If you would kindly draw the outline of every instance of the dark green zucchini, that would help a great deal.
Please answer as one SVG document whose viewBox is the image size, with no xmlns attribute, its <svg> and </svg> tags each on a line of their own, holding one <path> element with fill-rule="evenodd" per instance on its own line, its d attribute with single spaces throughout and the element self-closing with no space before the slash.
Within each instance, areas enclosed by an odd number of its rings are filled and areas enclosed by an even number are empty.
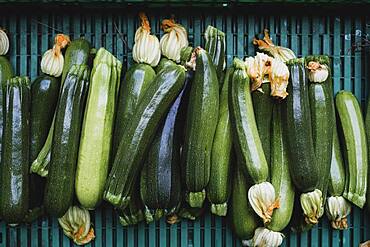
<svg viewBox="0 0 370 247">
<path fill-rule="evenodd" d="M 113 166 L 107 179 L 104 194 L 104 199 L 117 207 L 125 208 L 130 200 L 130 193 L 134 184 L 135 179 L 138 175 L 145 157 L 156 132 L 158 125 L 183 87 L 185 78 L 185 70 L 177 65 L 172 66 L 168 66 L 159 72 L 144 94 L 131 119 L 125 128 L 117 153 L 114 159 Z"/>
<path fill-rule="evenodd" d="M 224 82 L 223 73 L 226 64 L 225 59 L 226 55 L 225 50 L 226 50 L 225 39 L 225 33 L 212 26 L 208 26 L 206 30 L 204 35 L 206 40 L 205 49 L 208 53 L 210 56 L 215 67 L 219 83 L 220 84 L 219 89 L 221 90 L 223 82 Z"/>
<path fill-rule="evenodd" d="M 152 67 L 146 64 L 133 64 L 127 72 L 122 83 L 121 84 L 119 94 L 115 123 L 113 139 L 112 156 L 114 158 L 117 152 L 119 144 L 122 138 L 125 129 L 125 125 L 131 120 L 135 111 L 137 105 L 147 89 L 150 86 L 154 79 L 156 74 Z"/>
<path fill-rule="evenodd" d="M 220 96 L 220 102 L 219 117 L 214 139 L 212 147 L 211 160 L 210 179 L 207 188 L 207 195 L 208 199 L 211 203 L 211 212 L 220 216 L 226 216 L 228 206 L 226 205 L 229 198 L 231 183 L 230 181 L 232 160 L 231 156 L 232 142 L 231 123 L 229 113 L 229 82 L 233 72 L 233 68 L 227 69 Z"/>
<path fill-rule="evenodd" d="M 65 54 L 64 59 L 63 74 L 62 72 L 61 87 L 66 79 L 66 76 L 70 69 L 74 65 L 87 65 L 90 61 L 89 62 L 90 56 L 90 50 L 91 48 L 90 43 L 83 38 L 79 38 L 71 42 L 68 47 Z M 42 148 L 37 157 L 33 162 L 31 167 L 31 171 L 40 175 L 41 176 L 47 176 L 48 172 L 48 167 L 50 162 L 51 154 L 50 156 L 51 150 L 52 140 L 54 128 L 54 119 L 49 131 L 46 141 Z"/>
<path fill-rule="evenodd" d="M 173 65 L 177 64 L 173 61 L 165 57 L 162 57 L 159 63 L 155 68 L 155 72 L 157 73 L 165 67 L 169 65 Z"/>
<path fill-rule="evenodd" d="M 30 82 L 28 77 L 15 77 L 6 81 L 3 87 L 4 92 L 3 105 L 3 111 L 4 117 L 2 143 L 3 150 L 1 155 L 2 159 L 1 169 L 0 202 L 0 210 L 3 220 L 8 223 L 18 223 L 22 222 L 28 210 L 29 200 L 29 148 L 30 128 L 29 124 L 30 118 Z"/>
<path fill-rule="evenodd" d="M 191 86 L 185 132 L 185 141 L 183 149 L 183 164 L 185 168 L 185 178 L 187 189 L 187 200 L 191 207 L 202 207 L 206 195 L 205 189 L 209 181 L 210 172 L 211 152 L 213 140 L 218 120 L 219 106 L 219 86 L 216 72 L 214 66 L 210 57 L 206 51 L 199 47 L 195 49 L 196 59 L 196 70 L 194 74 L 194 80 Z"/>
<path fill-rule="evenodd" d="M 328 72 L 327 78 L 322 82 L 310 81 L 309 90 L 309 101 L 311 112 L 311 120 L 312 132 L 316 161 L 316 165 L 319 169 L 319 178 L 318 189 L 323 193 L 323 203 L 325 203 L 329 179 L 332 154 L 333 128 L 335 125 L 334 102 L 332 94 L 332 81 L 329 67 L 330 65 L 329 57 L 325 56 L 309 56 L 305 58 L 306 62 L 306 65 L 311 62 L 316 62 L 320 64 L 320 66 L 325 66 Z M 316 72 L 308 72 L 312 74 Z"/>
<path fill-rule="evenodd" d="M 274 104 L 273 99 L 270 95 L 271 91 L 270 87 L 270 83 L 262 83 L 260 90 L 256 90 L 252 92 L 252 97 L 253 109 L 257 126 L 258 131 L 262 144 L 263 149 L 267 163 L 270 164 L 270 152 L 271 146 L 270 148 L 271 132 L 271 124 L 273 104 Z"/>
<path fill-rule="evenodd" d="M 89 81 L 89 68 L 85 65 L 73 65 L 68 73 L 61 90 L 60 96 L 56 110 L 54 132 L 52 140 L 50 165 L 45 188 L 44 203 L 45 209 L 48 214 L 59 217 L 63 216 L 68 209 L 72 205 L 74 194 L 74 189 L 76 166 L 78 153 L 79 141 L 85 104 L 87 96 Z"/>
</svg>

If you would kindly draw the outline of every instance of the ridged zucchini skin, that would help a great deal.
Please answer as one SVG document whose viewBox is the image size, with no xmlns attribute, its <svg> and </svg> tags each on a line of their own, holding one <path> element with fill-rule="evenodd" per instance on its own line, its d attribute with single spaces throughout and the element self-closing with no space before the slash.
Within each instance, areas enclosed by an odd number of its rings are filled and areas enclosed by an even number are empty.
<svg viewBox="0 0 370 247">
<path fill-rule="evenodd" d="M 4 96 L 3 101 L 3 111 L 4 117 L 2 143 L 3 150 L 1 155 L 2 161 L 1 167 L 0 202 L 0 210 L 3 220 L 8 223 L 18 223 L 22 222 L 28 210 L 29 200 L 29 148 L 30 128 L 29 124 L 30 118 L 30 82 L 28 77 L 14 77 L 8 80 L 3 87 Z"/>
<path fill-rule="evenodd" d="M 122 208 L 126 207 L 130 199 L 130 193 L 135 180 L 139 173 L 151 142 L 155 136 L 158 125 L 183 87 L 185 78 L 185 70 L 179 66 L 169 66 L 162 70 L 155 78 L 143 96 L 143 97 L 136 109 L 135 113 L 125 130 L 116 155 L 114 160 L 112 169 L 107 180 L 104 192 L 104 199 L 115 206 Z"/>
<path fill-rule="evenodd" d="M 257 126 L 258 131 L 267 163 L 270 164 L 270 154 L 271 146 L 270 148 L 271 142 L 270 144 L 271 136 L 271 129 L 272 113 L 273 109 L 274 101 L 270 94 L 271 91 L 269 83 L 264 83 L 260 86 L 262 91 L 258 90 L 252 92 L 252 97 L 253 109 Z"/>
<path fill-rule="evenodd" d="M 231 170 L 231 155 L 232 143 L 231 122 L 229 112 L 229 81 L 233 73 L 233 69 L 229 68 L 226 72 L 220 96 L 220 104 L 219 117 L 211 152 L 211 162 L 210 179 L 207 188 L 207 195 L 208 199 L 211 203 L 211 209 L 212 213 L 222 216 L 225 216 L 227 212 L 227 202 L 229 198 L 231 184 L 230 180 Z"/>
<path fill-rule="evenodd" d="M 251 181 L 251 183 L 256 184 L 266 181 L 268 177 L 269 173 L 268 165 L 263 150 L 261 140 L 259 136 L 254 113 L 251 96 L 249 79 L 244 68 L 244 62 L 238 59 L 234 59 L 234 71 L 232 80 L 230 83 L 231 90 L 230 94 L 231 106 L 232 127 L 234 139 L 234 145 L 241 168 L 245 174 Z"/>
<path fill-rule="evenodd" d="M 196 57 L 196 70 L 194 74 L 194 79 L 191 86 L 185 132 L 185 140 L 183 150 L 183 159 L 185 170 L 185 178 L 188 195 L 187 199 L 191 207 L 201 207 L 205 198 L 205 189 L 209 181 L 210 171 L 211 153 L 212 145 L 217 124 L 219 111 L 219 86 L 216 71 L 210 57 L 206 51 L 201 48 L 195 49 Z"/>
<path fill-rule="evenodd" d="M 205 40 L 206 38 L 205 50 L 207 51 L 211 58 L 215 67 L 218 79 L 220 85 L 219 89 L 221 90 L 223 82 L 224 82 L 223 77 L 223 73 L 225 66 L 225 56 L 226 58 L 225 51 L 226 47 L 225 42 L 225 33 L 212 26 L 208 26 L 205 32 Z"/>
<path fill-rule="evenodd" d="M 128 205 L 125 209 L 117 209 L 119 217 L 119 222 L 124 226 L 134 225 L 144 220 L 144 212 L 143 214 L 144 207 L 140 195 L 140 178 L 138 178 L 133 187 L 133 189 L 130 195 L 131 199 Z"/>
<path fill-rule="evenodd" d="M 234 169 L 233 182 L 232 194 L 231 199 L 231 210 L 229 210 L 229 215 L 231 222 L 232 227 L 237 237 L 243 240 L 248 240 L 252 238 L 255 230 L 259 225 L 259 220 L 257 216 L 252 208 L 249 203 L 247 194 L 250 186 L 247 182 L 248 180 L 242 171 L 239 163 Z"/>
<path fill-rule="evenodd" d="M 71 68 L 62 87 L 56 110 L 54 132 L 52 140 L 51 152 L 51 156 L 44 197 L 44 204 L 46 212 L 50 215 L 59 217 L 63 216 L 68 209 L 72 205 L 74 194 L 75 176 L 80 135 L 82 124 L 83 115 L 89 84 L 89 68 L 85 65 L 74 65 Z"/>
<path fill-rule="evenodd" d="M 274 210 L 271 222 L 266 227 L 271 230 L 277 232 L 281 231 L 289 224 L 293 211 L 295 192 L 293 183 L 290 178 L 289 167 L 288 148 L 286 142 L 286 134 L 283 129 L 282 110 L 282 104 L 278 103 L 273 106 L 273 110 L 271 134 L 271 183 L 274 187 L 276 194 L 280 201 L 280 207 Z"/>
<path fill-rule="evenodd" d="M 180 106 L 184 91 L 183 89 L 169 110 L 164 120 L 158 128 L 157 133 L 152 143 L 142 169 L 140 178 L 140 184 L 141 198 L 145 206 L 151 211 L 162 210 L 165 214 L 174 212 L 180 201 L 181 191 L 180 151 L 179 134 L 182 129 L 179 129 L 176 123 L 178 118 L 179 113 L 178 111 Z"/>
<path fill-rule="evenodd" d="M 339 141 L 338 132 L 336 126 L 334 127 L 333 133 L 332 152 L 331 163 L 329 180 L 328 189 L 328 194 L 331 196 L 341 196 L 343 193 L 345 188 L 346 174 L 344 163 Z"/>
<path fill-rule="evenodd" d="M 61 83 L 61 88 L 65 80 L 66 76 L 70 69 L 74 65 L 85 65 L 89 64 L 90 60 L 90 51 L 91 47 L 90 43 L 83 38 L 79 38 L 71 42 L 68 47 L 64 56 L 64 63 L 62 76 Z M 51 149 L 54 127 L 54 118 L 51 126 L 45 143 L 42 148 L 37 157 L 33 162 L 31 167 L 31 171 L 40 175 L 41 176 L 47 176 L 50 162 L 51 154 Z"/>
<path fill-rule="evenodd" d="M 360 106 L 355 96 L 351 92 L 345 91 L 341 91 L 336 94 L 335 102 L 340 122 L 340 132 L 344 153 L 344 157 L 347 169 L 346 174 L 346 188 L 342 196 L 362 209 L 366 200 L 365 198 L 367 187 L 368 157 L 368 152 L 367 148 L 366 135 L 363 118 L 361 112 Z"/>
<path fill-rule="evenodd" d="M 286 128 L 288 149 L 290 173 L 293 183 L 299 191 L 304 193 L 306 192 L 313 191 L 317 186 L 320 179 L 319 169 L 316 165 L 316 161 L 312 134 L 310 105 L 308 93 L 308 82 L 305 71 L 303 59 L 293 59 L 287 62 L 290 74 L 287 91 L 289 95 L 286 99 L 283 108 L 285 109 L 283 112 L 284 125 Z"/>
<path fill-rule="evenodd" d="M 312 130 L 316 161 L 316 164 L 319 169 L 320 181 L 319 179 L 318 189 L 321 190 L 323 197 L 323 201 L 325 204 L 330 173 L 330 170 L 332 154 L 333 128 L 335 125 L 334 100 L 332 90 L 332 79 L 329 67 L 330 63 L 329 57 L 322 55 L 317 55 L 315 56 L 308 56 L 304 59 L 307 65 L 311 61 L 320 63 L 323 66 L 327 66 L 329 72 L 326 80 L 322 82 L 316 82 L 310 81 L 309 90 L 309 97 L 311 113 L 311 122 Z"/>
<path fill-rule="evenodd" d="M 135 64 L 130 67 L 126 74 L 122 83 L 121 83 L 118 100 L 117 107 L 115 123 L 113 139 L 112 156 L 113 160 L 117 152 L 120 141 L 122 138 L 125 126 L 132 118 L 139 101 L 153 81 L 156 74 L 152 67 L 146 64 Z"/>
<path fill-rule="evenodd" d="M 60 79 L 47 75 L 41 75 L 32 82 L 31 87 L 30 132 L 30 164 L 35 159 L 41 150 L 45 142 L 50 129 L 58 99 L 60 87 Z M 30 208 L 39 207 L 43 201 L 43 193 L 39 192 L 44 190 L 45 180 L 38 175 L 31 173 L 30 176 L 30 185 L 29 189 L 30 197 Z"/>
</svg>

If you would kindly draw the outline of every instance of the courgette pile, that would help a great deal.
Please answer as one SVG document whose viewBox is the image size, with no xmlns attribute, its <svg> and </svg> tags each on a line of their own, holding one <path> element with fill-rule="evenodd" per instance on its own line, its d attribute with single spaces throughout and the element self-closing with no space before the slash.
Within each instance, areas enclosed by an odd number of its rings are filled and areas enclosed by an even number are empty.
<svg viewBox="0 0 370 247">
<path fill-rule="evenodd" d="M 164 33 L 160 40 L 151 31 L 149 20 L 144 13 L 139 13 L 140 25 L 136 31 L 132 51 L 133 64 L 125 71 L 121 61 L 103 47 L 96 50 L 83 38 L 72 40 L 67 35 L 57 34 L 52 48 L 44 53 L 40 65 L 42 73 L 31 84 L 28 76 L 15 76 L 7 55 L 9 41 L 6 32 L 0 29 L 0 137 L 0 219 L 11 225 L 29 223 L 43 215 L 57 216 L 65 234 L 79 244 L 86 244 L 95 238 L 88 210 L 94 210 L 104 200 L 113 206 L 123 226 L 135 225 L 144 220 L 148 223 L 167 216 L 167 223 L 173 224 L 183 219 L 194 220 L 207 210 L 216 215 L 229 217 L 234 232 L 247 246 L 280 246 L 284 238 L 283 232 L 288 226 L 297 231 L 307 230 L 317 224 L 325 212 L 333 228 L 341 230 L 348 227 L 347 217 L 353 205 L 362 208 L 370 197 L 368 186 L 370 131 L 370 103 L 368 103 L 365 122 L 358 101 L 352 93 L 340 90 L 334 98 L 329 56 L 315 55 L 299 58 L 288 48 L 274 45 L 266 29 L 264 39 L 253 38 L 260 52 L 243 60 L 235 57 L 226 69 L 226 33 L 210 25 L 204 32 L 205 47 L 190 48 L 186 29 L 173 18 L 163 20 L 161 27 Z"/>
</svg>

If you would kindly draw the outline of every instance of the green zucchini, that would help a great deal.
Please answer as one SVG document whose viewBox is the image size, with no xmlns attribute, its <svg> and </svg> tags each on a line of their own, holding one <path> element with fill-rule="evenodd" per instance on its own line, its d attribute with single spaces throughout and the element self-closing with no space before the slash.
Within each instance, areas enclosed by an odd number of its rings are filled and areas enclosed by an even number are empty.
<svg viewBox="0 0 370 247">
<path fill-rule="evenodd" d="M 323 197 L 323 202 L 325 204 L 330 173 L 330 167 L 332 155 L 333 127 L 335 125 L 334 102 L 332 94 L 332 81 L 329 67 L 330 65 L 329 57 L 322 55 L 318 56 L 309 56 L 305 58 L 306 65 L 312 62 L 317 62 L 321 66 L 325 68 L 328 72 L 326 79 L 322 82 L 310 81 L 309 90 L 309 101 L 311 112 L 311 122 L 313 139 L 316 161 L 316 166 L 319 167 L 319 178 L 318 189 L 321 190 Z M 312 74 L 316 72 L 308 72 Z"/>
<path fill-rule="evenodd" d="M 219 107 L 219 86 L 216 72 L 211 59 L 207 52 L 201 48 L 196 48 L 194 52 L 196 55 L 196 70 L 194 74 L 194 80 L 191 86 L 185 132 L 185 142 L 183 148 L 183 159 L 185 170 L 185 178 L 187 189 L 187 200 L 191 207 L 202 207 L 205 197 L 205 189 L 209 181 L 211 156 L 211 150 L 218 119 Z"/>
<path fill-rule="evenodd" d="M 366 131 L 367 143 L 368 147 L 370 147 L 370 98 L 368 97 L 366 113 L 365 120 L 365 127 Z M 367 205 L 367 209 L 370 213 L 370 183 L 368 183 L 367 193 L 366 194 Z M 368 167 L 368 179 L 370 179 L 370 170 Z M 368 152 L 369 157 L 370 155 L 370 151 L 369 149 Z M 368 160 L 370 160 L 370 157 L 369 158 L 368 156 Z"/>
<path fill-rule="evenodd" d="M 247 182 L 247 178 L 242 171 L 239 163 L 234 169 L 233 184 L 232 194 L 231 199 L 231 204 L 230 217 L 232 227 L 237 237 L 243 240 L 248 240 L 252 238 L 255 230 L 258 226 L 258 219 L 252 208 L 248 202 L 248 198 L 247 194 L 250 186 Z"/>
<path fill-rule="evenodd" d="M 286 134 L 283 129 L 282 108 L 282 104 L 278 103 L 273 106 L 271 141 L 271 182 L 275 189 L 277 198 L 279 196 L 280 207 L 274 211 L 271 221 L 266 227 L 270 230 L 277 232 L 281 231 L 289 224 L 293 210 L 295 193 L 293 184 L 290 177 L 289 168 L 288 149 L 287 145 Z"/>
<path fill-rule="evenodd" d="M 47 177 L 44 198 L 44 205 L 47 213 L 51 215 L 59 217 L 63 216 L 72 204 L 74 195 L 75 176 L 78 152 L 80 134 L 81 130 L 84 109 L 87 95 L 89 80 L 89 68 L 85 65 L 73 65 L 68 73 L 61 90 L 60 97 L 56 108 L 54 132 L 52 140 L 50 165 L 49 169 L 49 173 Z"/>
<path fill-rule="evenodd" d="M 328 196 L 325 210 L 328 217 L 331 222 L 332 227 L 335 229 L 345 229 L 348 227 L 347 220 L 347 216 L 350 212 L 351 206 L 342 196 L 345 188 L 346 174 L 344 163 L 340 147 L 339 139 L 338 134 L 336 126 L 333 131 L 333 135 L 332 152 L 330 174 L 329 178 L 328 191 Z"/>
<path fill-rule="evenodd" d="M 41 150 L 46 140 L 53 118 L 58 98 L 60 86 L 60 80 L 55 77 L 47 75 L 41 75 L 35 79 L 31 85 L 31 89 L 30 130 L 30 164 L 35 159 Z M 44 190 L 45 180 L 38 175 L 32 173 L 30 176 L 29 194 L 30 192 L 30 209 L 41 206 L 43 201 L 43 193 L 39 193 Z"/>
<path fill-rule="evenodd" d="M 211 152 L 211 160 L 210 179 L 207 188 L 207 195 L 208 199 L 211 203 L 211 213 L 221 216 L 226 216 L 227 212 L 227 202 L 229 198 L 231 184 L 230 180 L 231 162 L 232 135 L 231 130 L 231 125 L 229 113 L 229 103 L 228 99 L 229 95 L 229 81 L 233 73 L 232 68 L 228 68 L 226 72 L 225 79 L 222 88 L 220 98 L 220 102 L 219 117 Z"/>
<path fill-rule="evenodd" d="M 169 65 L 173 65 L 177 64 L 173 61 L 165 57 L 162 57 L 159 63 L 155 68 L 155 72 L 157 73 L 165 67 Z"/>
<path fill-rule="evenodd" d="M 271 127 L 272 111 L 274 103 L 273 99 L 270 95 L 271 91 L 270 87 L 270 83 L 263 83 L 261 86 L 261 90 L 256 90 L 251 93 L 252 97 L 253 109 L 257 126 L 258 131 L 267 163 L 270 164 L 270 152 L 271 146 L 270 148 L 271 142 L 270 144 L 271 136 Z"/>
<path fill-rule="evenodd" d="M 185 72 L 182 67 L 175 65 L 173 66 L 168 66 L 159 73 L 156 76 L 149 87 L 144 94 L 141 101 L 136 108 L 135 113 L 125 128 L 117 153 L 114 159 L 113 166 L 106 183 L 104 194 L 104 199 L 117 207 L 125 208 L 130 200 L 130 195 L 135 179 L 139 173 L 145 156 L 152 141 L 155 135 L 158 125 L 181 90 L 184 84 L 185 76 Z"/>
<path fill-rule="evenodd" d="M 81 205 L 85 208 L 90 210 L 95 208 L 101 201 L 109 166 L 109 161 L 111 149 L 114 116 L 122 66 L 122 63 L 109 52 L 103 48 L 100 48 L 94 60 L 94 65 L 91 75 L 91 79 L 86 106 L 81 134 L 78 158 L 75 185 L 76 195 Z"/>
<path fill-rule="evenodd" d="M 86 65 L 89 63 L 90 55 L 90 43 L 83 38 L 79 38 L 79 39 L 72 41 L 69 45 L 66 51 L 64 58 L 64 63 L 62 76 L 61 83 L 61 88 L 66 78 L 66 76 L 70 69 L 74 65 Z M 48 167 L 50 162 L 52 141 L 55 121 L 54 122 L 54 118 L 51 126 L 45 143 L 42 148 L 37 157 L 33 162 L 31 166 L 31 171 L 38 174 L 43 177 L 47 176 L 48 172 Z"/>
<path fill-rule="evenodd" d="M 270 221 L 273 211 L 278 205 L 278 200 L 275 196 L 274 187 L 267 181 L 269 173 L 269 168 L 263 150 L 261 140 L 259 136 L 254 114 L 251 97 L 249 79 L 246 72 L 244 62 L 236 57 L 233 63 L 234 69 L 233 78 L 231 82 L 231 91 L 230 95 L 234 141 L 234 145 L 241 168 L 253 185 L 251 187 L 248 192 L 249 201 L 252 207 L 255 211 L 263 220 L 266 225 Z"/>
<path fill-rule="evenodd" d="M 284 117 L 284 125 L 286 128 L 288 149 L 290 172 L 293 182 L 298 190 L 304 193 L 316 189 L 320 178 L 319 171 L 315 161 L 315 154 L 312 133 L 311 119 L 310 104 L 308 94 L 308 83 L 305 72 L 304 61 L 303 59 L 293 59 L 288 61 L 288 64 L 290 75 L 287 91 L 289 95 L 286 99 L 283 113 Z"/>
<path fill-rule="evenodd" d="M 225 33 L 212 26 L 208 26 L 206 30 L 204 35 L 206 40 L 205 49 L 208 53 L 210 56 L 215 67 L 219 83 L 220 84 L 219 88 L 221 91 L 223 80 L 223 72 L 225 68 L 226 63 L 225 60 L 226 55 L 225 52 L 226 47 L 225 42 Z"/>
<path fill-rule="evenodd" d="M 366 136 L 363 119 L 360 106 L 355 96 L 351 92 L 341 91 L 337 93 L 335 100 L 337 110 L 340 122 L 340 134 L 342 142 L 346 167 L 346 186 L 343 195 L 346 199 L 353 203 L 357 206 L 361 208 L 365 205 L 366 197 L 368 164 L 368 156 Z"/>
<path fill-rule="evenodd" d="M 14 77 L 7 80 L 3 88 L 4 92 L 3 107 L 3 113 L 4 117 L 3 128 L 1 161 L 0 198 L 0 210 L 2 217 L 5 222 L 14 224 L 22 222 L 28 210 L 29 200 L 29 153 L 30 145 L 29 147 L 30 129 L 29 125 L 30 117 L 30 82 L 28 77 Z"/>
<path fill-rule="evenodd" d="M 125 129 L 125 125 L 131 120 L 135 111 L 137 105 L 147 89 L 150 86 L 154 79 L 156 74 L 152 67 L 146 64 L 135 64 L 130 67 L 126 74 L 122 83 L 121 83 L 117 107 L 114 131 L 112 153 L 112 158 L 114 158 L 117 152 L 120 141 L 122 139 L 123 133 Z"/>
<path fill-rule="evenodd" d="M 180 150 L 179 135 L 181 130 L 176 123 L 179 115 L 178 113 L 184 91 L 183 89 L 169 110 L 165 118 L 158 128 L 157 133 L 152 143 L 142 169 L 141 173 L 140 186 L 141 198 L 145 206 L 149 211 L 148 213 L 154 215 L 154 212 L 160 210 L 166 215 L 174 213 L 180 201 L 181 189 L 181 179 L 179 161 L 180 163 Z"/>
</svg>

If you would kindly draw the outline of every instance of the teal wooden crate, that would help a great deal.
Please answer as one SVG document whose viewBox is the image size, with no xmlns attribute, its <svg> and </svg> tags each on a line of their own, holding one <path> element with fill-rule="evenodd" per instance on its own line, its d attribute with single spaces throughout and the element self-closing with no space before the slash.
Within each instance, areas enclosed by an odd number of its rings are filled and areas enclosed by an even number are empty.
<svg viewBox="0 0 370 247">
<path fill-rule="evenodd" d="M 246 9 L 234 13 L 227 8 L 206 9 L 202 8 L 166 8 L 145 9 L 151 21 L 152 31 L 161 36 L 160 21 L 174 13 L 177 20 L 188 29 L 190 43 L 195 46 L 204 44 L 203 33 L 207 25 L 211 24 L 225 31 L 227 46 L 227 63 L 230 64 L 234 56 L 242 57 L 255 54 L 255 48 L 251 42 L 254 34 L 262 31 L 266 27 L 270 29 L 272 39 L 278 44 L 289 47 L 299 56 L 324 53 L 331 56 L 335 92 L 344 89 L 353 91 L 364 107 L 370 83 L 370 66 L 366 65 L 364 51 L 352 52 L 351 47 L 352 43 L 358 41 L 370 34 L 370 18 L 360 14 L 353 16 L 342 14 L 337 16 L 320 14 L 308 17 L 303 9 L 294 13 L 287 11 L 280 15 L 264 15 L 264 12 L 253 12 Z M 126 6 L 107 11 L 96 9 L 69 6 L 49 8 L 30 9 L 26 7 L 0 7 L 0 26 L 8 30 L 11 43 L 9 56 L 17 74 L 28 75 L 33 79 L 38 75 L 41 56 L 52 44 L 54 35 L 60 32 L 68 33 L 73 38 L 84 36 L 96 47 L 104 46 L 128 66 L 132 63 L 132 49 L 135 30 L 139 23 L 137 16 L 138 8 Z M 125 228 L 120 225 L 116 216 L 111 207 L 104 205 L 92 214 L 97 239 L 87 246 L 218 246 L 240 246 L 240 242 L 232 233 L 226 219 L 212 216 L 208 214 L 196 221 L 183 221 L 170 227 L 164 220 L 147 225 L 142 223 L 137 226 Z M 285 246 L 357 246 L 361 242 L 370 239 L 370 217 L 364 211 L 354 208 L 348 220 L 350 228 L 344 231 L 332 230 L 325 219 L 311 231 L 297 235 L 286 230 Z M 0 247 L 11 246 L 73 246 L 72 242 L 64 236 L 55 218 L 44 218 L 28 226 L 8 227 L 1 221 L 0 226 Z"/>
</svg>

